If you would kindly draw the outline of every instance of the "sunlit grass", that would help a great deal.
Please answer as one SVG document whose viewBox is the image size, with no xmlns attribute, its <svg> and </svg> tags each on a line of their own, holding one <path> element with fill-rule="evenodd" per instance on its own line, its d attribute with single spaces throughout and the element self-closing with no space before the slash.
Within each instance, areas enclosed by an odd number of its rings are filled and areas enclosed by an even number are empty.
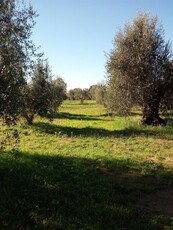
<svg viewBox="0 0 173 230">
<path fill-rule="evenodd" d="M 2 188 L 0 202 L 0 223 L 1 229 L 157 229 L 161 225 L 170 225 L 169 219 L 171 212 L 165 211 L 165 206 L 154 207 L 151 201 L 149 206 L 146 196 L 151 193 L 151 196 L 159 197 L 160 192 L 172 194 L 173 181 L 172 177 L 173 157 L 173 129 L 171 125 L 167 127 L 147 127 L 139 125 L 140 113 L 135 112 L 130 116 L 126 118 L 119 116 L 111 117 L 101 105 L 96 105 L 94 101 L 87 101 L 82 105 L 77 101 L 66 101 L 60 108 L 56 118 L 51 122 L 45 119 L 37 118 L 32 126 L 26 124 L 21 120 L 16 127 L 20 134 L 20 142 L 16 144 L 12 143 L 0 154 L 0 188 Z M 169 199 L 168 206 L 173 201 Z M 141 197 L 143 202 L 141 205 Z M 159 202 L 159 200 L 152 201 Z"/>
</svg>

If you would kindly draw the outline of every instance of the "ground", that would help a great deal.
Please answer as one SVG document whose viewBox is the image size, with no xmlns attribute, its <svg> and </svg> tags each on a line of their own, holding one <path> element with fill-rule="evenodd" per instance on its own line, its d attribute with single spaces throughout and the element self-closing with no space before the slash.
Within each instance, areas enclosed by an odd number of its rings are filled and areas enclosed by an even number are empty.
<svg viewBox="0 0 173 230">
<path fill-rule="evenodd" d="M 87 101 L 82 105 L 77 101 L 66 101 L 59 110 L 53 122 L 44 119 L 36 118 L 33 125 L 28 125 L 21 119 L 15 129 L 19 131 L 20 142 L 10 141 L 8 146 L 0 152 L 0 186 L 1 190 L 0 205 L 0 229 L 117 229 L 173 229 L 173 176 L 173 133 L 172 120 L 169 118 L 167 127 L 150 127 L 138 125 L 142 114 L 138 111 L 133 111 L 130 117 L 124 118 L 120 116 L 110 117 L 104 108 L 93 101 Z M 5 127 L 1 126 L 1 138 Z"/>
</svg>

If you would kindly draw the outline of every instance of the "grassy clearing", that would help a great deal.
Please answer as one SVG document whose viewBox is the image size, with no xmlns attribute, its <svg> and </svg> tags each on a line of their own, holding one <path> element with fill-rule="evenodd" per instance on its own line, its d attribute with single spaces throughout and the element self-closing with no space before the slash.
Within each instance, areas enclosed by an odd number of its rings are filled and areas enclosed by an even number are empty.
<svg viewBox="0 0 173 230">
<path fill-rule="evenodd" d="M 168 127 L 142 127 L 137 123 L 141 115 L 136 113 L 127 118 L 116 116 L 114 119 L 107 115 L 103 107 L 95 104 L 92 100 L 80 105 L 78 101 L 72 102 L 66 101 L 61 107 L 56 119 L 52 122 L 42 119 L 37 119 L 32 127 L 20 121 L 17 128 L 20 132 L 20 141 L 15 148 L 9 145 L 5 151 L 1 151 L 0 158 L 0 187 L 1 191 L 0 202 L 0 229 L 117 229 L 162 229 L 167 225 L 171 229 L 171 218 L 173 216 L 173 129 L 170 120 Z"/>
</svg>

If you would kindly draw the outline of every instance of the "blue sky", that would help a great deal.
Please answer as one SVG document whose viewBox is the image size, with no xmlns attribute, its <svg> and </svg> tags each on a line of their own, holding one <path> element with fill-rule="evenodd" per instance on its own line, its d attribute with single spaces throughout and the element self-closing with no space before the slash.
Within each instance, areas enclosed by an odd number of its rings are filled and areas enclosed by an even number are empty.
<svg viewBox="0 0 173 230">
<path fill-rule="evenodd" d="M 140 10 L 150 12 L 153 16 L 157 15 L 165 30 L 165 39 L 168 40 L 173 41 L 173 31 L 172 27 L 173 13 L 173 0 L 32 0 L 32 5 L 39 15 L 36 19 L 36 24 L 33 30 L 32 39 L 36 46 L 40 46 L 40 51 L 45 53 L 45 58 L 48 58 L 53 74 L 61 76 L 67 84 L 69 89 L 77 87 L 86 88 L 103 80 L 105 80 L 106 73 L 105 66 L 106 60 L 105 53 L 109 53 L 112 47 L 112 42 L 118 28 L 123 27 L 126 22 L 132 21 Z"/>
</svg>

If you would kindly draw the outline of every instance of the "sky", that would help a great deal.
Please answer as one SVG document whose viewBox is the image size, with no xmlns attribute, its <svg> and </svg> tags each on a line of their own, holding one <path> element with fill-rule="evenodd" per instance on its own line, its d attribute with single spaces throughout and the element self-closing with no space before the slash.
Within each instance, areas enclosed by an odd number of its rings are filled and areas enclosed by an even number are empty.
<svg viewBox="0 0 173 230">
<path fill-rule="evenodd" d="M 106 56 L 113 47 L 113 40 L 118 30 L 123 27 L 126 22 L 133 20 L 140 10 L 148 12 L 153 16 L 158 16 L 159 20 L 162 24 L 165 31 L 165 40 L 173 41 L 173 31 L 172 27 L 173 13 L 173 0 L 31 0 L 31 3 L 39 15 L 36 19 L 36 24 L 33 30 L 32 39 L 35 45 L 40 47 L 39 51 L 44 53 L 44 57 L 47 58 L 51 67 L 53 75 L 62 77 L 67 84 L 69 90 L 77 87 L 84 88 L 88 88 L 92 85 L 106 80 L 106 70 L 105 65 L 107 60 Z"/>
</svg>

